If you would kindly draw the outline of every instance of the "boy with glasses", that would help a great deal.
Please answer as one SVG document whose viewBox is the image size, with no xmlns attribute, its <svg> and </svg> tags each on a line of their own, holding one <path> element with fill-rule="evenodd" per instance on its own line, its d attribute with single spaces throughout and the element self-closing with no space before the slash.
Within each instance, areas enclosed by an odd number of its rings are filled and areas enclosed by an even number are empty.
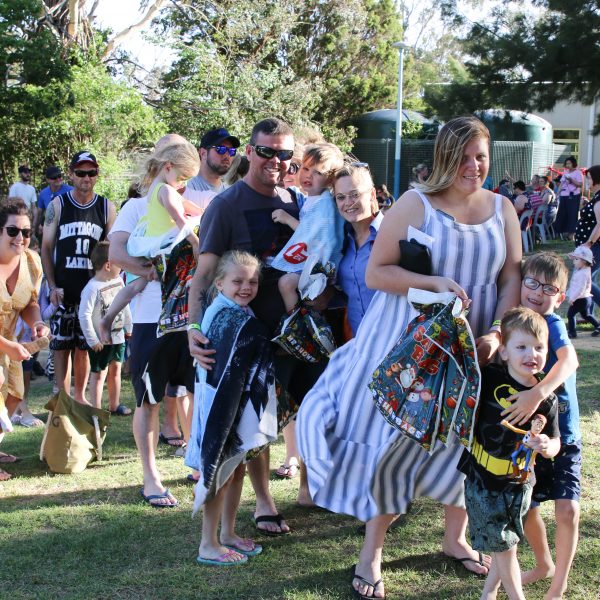
<svg viewBox="0 0 600 600">
<path fill-rule="evenodd" d="M 526 258 L 522 268 L 521 304 L 544 316 L 549 327 L 548 358 L 544 370 L 546 377 L 534 387 L 511 396 L 511 406 L 503 412 L 503 416 L 517 427 L 531 416 L 545 397 L 554 392 L 558 398 L 561 449 L 552 461 L 539 457 L 536 466 L 536 484 L 533 491 L 533 500 L 525 524 L 525 535 L 535 555 L 536 563 L 534 568 L 521 574 L 523 585 L 545 578 L 552 578 L 551 586 L 545 598 L 562 598 L 567 586 L 568 576 L 577 546 L 579 518 L 579 502 L 581 490 L 581 438 L 575 373 L 578 367 L 578 360 L 562 318 L 554 312 L 565 299 L 568 280 L 568 270 L 562 258 L 551 252 L 541 252 Z M 554 563 L 548 544 L 545 526 L 540 514 L 539 501 L 555 500 L 556 538 L 556 559 Z"/>
<path fill-rule="evenodd" d="M 188 189 L 199 191 L 210 191 L 218 193 L 223 191 L 226 187 L 222 179 L 229 169 L 240 145 L 240 139 L 230 134 L 226 128 L 217 128 L 207 132 L 201 137 L 199 152 L 201 162 L 198 174 L 190 180 L 187 185 Z"/>
</svg>

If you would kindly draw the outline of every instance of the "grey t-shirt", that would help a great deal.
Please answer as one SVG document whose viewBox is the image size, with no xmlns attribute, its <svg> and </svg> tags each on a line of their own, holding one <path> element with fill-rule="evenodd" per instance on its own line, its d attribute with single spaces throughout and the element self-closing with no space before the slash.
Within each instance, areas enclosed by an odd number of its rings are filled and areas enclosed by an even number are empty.
<svg viewBox="0 0 600 600">
<path fill-rule="evenodd" d="M 213 191 L 217 193 L 224 191 L 226 188 L 225 184 L 222 181 L 219 186 L 214 186 L 209 183 L 199 174 L 189 180 L 186 186 L 188 188 L 199 191 Z"/>
<path fill-rule="evenodd" d="M 293 197 L 287 190 L 276 188 L 277 194 L 272 197 L 259 194 L 243 181 L 239 181 L 214 198 L 203 215 L 199 231 L 200 253 L 210 253 L 220 256 L 230 250 L 244 250 L 257 256 L 265 265 L 269 264 L 269 259 L 275 257 L 292 235 L 292 229 L 280 223 L 274 223 L 271 214 L 276 209 L 283 209 L 297 219 L 299 215 L 299 209 Z M 250 306 L 258 316 L 273 332 L 285 310 L 277 285 L 281 272 L 264 266 L 257 297 Z"/>
</svg>

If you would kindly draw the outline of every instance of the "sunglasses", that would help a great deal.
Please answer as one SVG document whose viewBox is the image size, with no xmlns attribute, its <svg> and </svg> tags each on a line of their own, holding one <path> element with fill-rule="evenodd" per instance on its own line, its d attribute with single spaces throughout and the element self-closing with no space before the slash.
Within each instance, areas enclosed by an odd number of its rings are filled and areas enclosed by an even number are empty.
<svg viewBox="0 0 600 600">
<path fill-rule="evenodd" d="M 17 237 L 20 232 L 23 237 L 27 239 L 31 237 L 32 233 L 32 228 L 26 228 L 22 229 L 15 226 L 3 226 L 5 227 L 0 227 L 0 229 L 5 229 L 9 237 L 13 238 Z"/>
<path fill-rule="evenodd" d="M 287 174 L 289 175 L 293 175 L 297 174 L 300 168 L 300 165 L 296 163 L 291 163 L 288 169 Z"/>
<path fill-rule="evenodd" d="M 269 160 L 277 156 L 278 159 L 283 162 L 291 159 L 293 155 L 294 150 L 277 150 L 270 147 L 259 145 L 251 145 L 251 146 L 259 157 Z"/>
<path fill-rule="evenodd" d="M 86 170 L 75 169 L 74 172 L 75 175 L 80 178 L 85 178 L 86 176 L 92 178 L 97 176 L 98 174 L 98 169 Z"/>
<path fill-rule="evenodd" d="M 62 179 L 62 176 L 57 176 L 55 177 L 49 177 L 46 179 L 53 181 L 60 179 Z"/>
<path fill-rule="evenodd" d="M 533 290 L 537 290 L 541 285 L 543 294 L 551 297 L 556 295 L 560 292 L 559 288 L 553 285 L 549 284 L 543 284 L 537 280 L 531 277 L 525 277 L 523 280 L 523 285 L 529 289 Z"/>
<path fill-rule="evenodd" d="M 219 145 L 220 146 L 214 145 L 213 146 L 209 146 L 209 149 L 212 148 L 220 155 L 224 155 L 228 153 L 230 157 L 234 157 L 237 153 L 237 149 L 235 148 L 228 147 Z"/>
</svg>

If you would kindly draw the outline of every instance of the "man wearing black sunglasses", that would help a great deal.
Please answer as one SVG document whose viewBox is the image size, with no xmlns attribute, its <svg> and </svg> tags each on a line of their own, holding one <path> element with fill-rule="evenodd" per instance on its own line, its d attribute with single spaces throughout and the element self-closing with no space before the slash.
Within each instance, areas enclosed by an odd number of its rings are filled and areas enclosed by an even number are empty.
<svg viewBox="0 0 600 600">
<path fill-rule="evenodd" d="M 258 294 L 251 307 L 255 314 L 274 334 L 281 316 L 286 311 L 276 285 L 281 273 L 269 268 L 270 262 L 284 246 L 294 232 L 288 227 L 272 220 L 273 210 L 281 209 L 297 219 L 299 214 L 298 206 L 288 191 L 278 186 L 281 177 L 289 169 L 294 147 L 293 131 L 287 123 L 275 118 L 268 118 L 255 125 L 245 150 L 249 163 L 248 173 L 239 181 L 213 199 L 203 216 L 200 229 L 200 256 L 189 294 L 189 328 L 188 335 L 190 352 L 202 367 L 210 370 L 214 362 L 212 348 L 219 340 L 209 340 L 193 325 L 200 323 L 207 303 L 208 290 L 213 280 L 219 258 L 229 250 L 245 250 L 258 256 L 264 264 Z M 280 535 L 289 532 L 289 528 L 277 510 L 268 486 L 269 474 L 269 454 L 266 450 L 248 464 L 249 473 L 256 495 L 255 523 L 258 529 L 272 535 Z M 316 380 L 325 366 L 301 362 L 288 355 L 275 357 L 275 372 L 280 385 L 299 403 Z M 304 472 L 300 484 L 306 489 L 300 501 L 310 503 Z"/>
<path fill-rule="evenodd" d="M 39 192 L 37 204 L 38 209 L 35 227 L 36 234 L 41 238 L 43 226 L 45 218 L 45 213 L 49 204 L 55 197 L 63 194 L 73 189 L 70 185 L 64 183 L 62 171 L 59 166 L 51 166 L 46 169 L 45 175 L 46 181 L 48 185 Z"/>
<path fill-rule="evenodd" d="M 105 238 L 116 216 L 115 206 L 110 201 L 94 192 L 99 172 L 99 166 L 95 156 L 90 151 L 80 151 L 74 155 L 69 168 L 73 189 L 53 199 L 48 206 L 46 213 L 41 253 L 43 266 L 50 291 L 50 301 L 58 308 L 50 323 L 53 339 L 50 347 L 55 350 L 55 376 L 58 387 L 70 394 L 71 377 L 69 367 L 71 350 L 75 350 L 73 369 L 75 379 L 74 400 L 86 404 L 85 391 L 89 374 L 89 363 L 85 338 L 81 330 L 78 318 L 78 307 L 81 293 L 90 277 L 91 264 L 90 255 L 97 243 Z"/>
<path fill-rule="evenodd" d="M 207 131 L 202 137 L 200 142 L 199 153 L 201 164 L 198 175 L 189 181 L 187 187 L 192 190 L 222 192 L 225 188 L 222 178 L 229 169 L 240 145 L 240 139 L 230 134 L 224 127 Z"/>
</svg>

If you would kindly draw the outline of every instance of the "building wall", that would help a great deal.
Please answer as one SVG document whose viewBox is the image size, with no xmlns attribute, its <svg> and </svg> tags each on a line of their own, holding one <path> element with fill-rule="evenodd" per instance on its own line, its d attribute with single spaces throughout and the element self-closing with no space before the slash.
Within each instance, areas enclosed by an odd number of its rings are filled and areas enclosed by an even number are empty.
<svg viewBox="0 0 600 600">
<path fill-rule="evenodd" d="M 574 103 L 559 102 L 552 111 L 538 112 L 533 113 L 545 119 L 551 123 L 554 130 L 575 129 L 579 130 L 579 165 L 587 167 L 600 163 L 600 136 L 591 137 L 591 131 L 600 112 L 600 99 L 597 99 L 594 105 L 590 106 Z M 555 139 L 555 143 L 560 143 Z"/>
</svg>

